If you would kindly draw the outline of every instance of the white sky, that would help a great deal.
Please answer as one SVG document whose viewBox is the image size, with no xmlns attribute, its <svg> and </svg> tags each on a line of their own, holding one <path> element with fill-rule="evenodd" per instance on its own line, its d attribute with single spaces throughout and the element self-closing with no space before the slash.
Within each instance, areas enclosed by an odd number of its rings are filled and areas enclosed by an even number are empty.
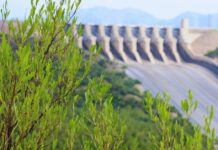
<svg viewBox="0 0 218 150">
<path fill-rule="evenodd" d="M 163 18 L 164 19 L 173 17 L 178 15 L 184 12 L 189 11 L 195 12 L 203 14 L 216 13 L 218 13 L 218 0 L 82 0 L 82 3 L 81 8 L 89 8 L 99 6 L 104 6 L 104 7 L 120 9 L 125 8 L 132 8 L 141 10 L 149 13 L 159 18 Z M 29 5 L 30 0 L 9 0 L 9 7 L 11 10 L 11 17 L 14 18 L 18 17 L 19 18 L 23 18 L 23 17 L 27 11 L 27 9 Z M 5 0 L 0 0 L 0 7 L 4 1 Z"/>
</svg>

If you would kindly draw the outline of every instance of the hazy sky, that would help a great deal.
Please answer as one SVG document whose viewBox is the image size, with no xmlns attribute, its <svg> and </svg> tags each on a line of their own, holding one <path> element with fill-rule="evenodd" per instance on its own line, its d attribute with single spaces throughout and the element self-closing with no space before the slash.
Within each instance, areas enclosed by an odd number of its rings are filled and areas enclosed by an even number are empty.
<svg viewBox="0 0 218 150">
<path fill-rule="evenodd" d="M 218 0 L 84 0 L 81 7 L 88 8 L 86 7 L 103 6 L 121 9 L 119 8 L 133 8 L 142 10 L 152 14 L 153 15 L 160 18 L 168 18 L 173 17 L 183 12 L 187 11 L 191 11 L 200 13 L 204 14 L 213 13 L 217 13 L 218 11 Z"/>
<path fill-rule="evenodd" d="M 120 9 L 125 8 L 132 8 L 141 10 L 149 13 L 159 18 L 170 18 L 175 16 L 183 12 L 188 11 L 196 12 L 204 14 L 213 13 L 218 13 L 218 0 L 82 0 L 82 3 L 81 8 L 87 8 L 99 6 L 104 6 L 104 7 Z M 29 5 L 30 0 L 9 0 L 9 6 L 11 10 L 11 17 L 13 18 L 20 17 L 18 18 L 23 18 L 28 9 L 27 9 Z M 0 0 L 0 6 L 1 6 L 4 0 Z"/>
</svg>

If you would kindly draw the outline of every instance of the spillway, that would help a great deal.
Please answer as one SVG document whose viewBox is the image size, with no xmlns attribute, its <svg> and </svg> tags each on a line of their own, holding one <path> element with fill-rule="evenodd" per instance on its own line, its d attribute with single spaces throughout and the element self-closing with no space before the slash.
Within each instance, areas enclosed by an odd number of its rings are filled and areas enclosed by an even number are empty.
<svg viewBox="0 0 218 150">
<path fill-rule="evenodd" d="M 149 90 L 154 95 L 158 94 L 156 93 L 162 94 L 163 92 L 167 92 L 171 98 L 171 104 L 177 108 L 180 112 L 180 100 L 184 99 L 188 97 L 188 89 L 192 90 L 194 99 L 198 101 L 199 105 L 197 109 L 193 114 L 191 120 L 202 125 L 204 124 L 204 120 L 203 116 L 206 114 L 206 110 L 207 106 L 214 105 L 214 112 L 215 116 L 211 126 L 216 127 L 216 131 L 218 134 L 218 80 L 211 72 L 204 68 L 194 64 L 188 64 L 184 63 L 180 64 L 172 64 L 168 65 L 164 64 L 143 64 L 133 63 L 128 65 L 127 64 L 126 74 L 132 78 L 140 81 L 142 84 L 145 90 Z"/>
<path fill-rule="evenodd" d="M 184 22 L 180 28 L 163 28 L 151 27 L 147 28 L 143 26 L 137 27 L 124 26 L 120 27 L 119 26 L 83 25 L 84 31 L 84 35 L 79 39 L 78 47 L 88 49 L 91 45 L 102 44 L 102 52 L 109 61 L 118 61 L 127 66 L 126 74 L 132 78 L 138 80 L 143 84 L 144 90 L 150 90 L 153 95 L 160 93 L 167 92 L 171 97 L 171 102 L 180 112 L 180 100 L 187 98 L 189 89 L 193 91 L 194 99 L 198 100 L 199 104 L 198 108 L 191 117 L 192 121 L 203 125 L 207 106 L 212 105 L 214 106 L 215 117 L 211 125 L 216 128 L 216 132 L 218 133 L 218 64 L 205 57 L 199 56 L 194 53 L 192 47 L 192 42 L 200 35 L 191 35 L 188 27 L 187 26 L 187 22 Z"/>
</svg>

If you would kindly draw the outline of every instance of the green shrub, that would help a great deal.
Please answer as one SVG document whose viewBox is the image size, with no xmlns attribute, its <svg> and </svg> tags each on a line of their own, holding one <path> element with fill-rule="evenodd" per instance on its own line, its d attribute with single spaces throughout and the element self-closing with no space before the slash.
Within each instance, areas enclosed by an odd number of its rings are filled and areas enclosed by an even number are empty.
<svg viewBox="0 0 218 150">
<path fill-rule="evenodd" d="M 72 32 L 76 25 L 75 13 L 79 7 L 80 1 L 61 0 L 59 4 L 52 0 L 41 1 L 45 5 L 39 6 L 39 0 L 31 0 L 31 9 L 27 18 L 21 22 L 17 20 L 15 22 L 6 20 L 9 13 L 6 2 L 1 10 L 2 19 L 4 23 L 8 23 L 9 33 L 1 33 L 0 56 L 0 149 L 72 149 L 77 148 L 88 149 L 92 148 L 101 149 L 119 149 L 123 142 L 124 127 L 119 120 L 117 113 L 113 108 L 112 101 L 112 96 L 107 93 L 111 85 L 103 82 L 103 78 L 98 78 L 85 80 L 90 72 L 92 65 L 100 51 L 93 45 L 88 53 L 83 50 L 78 48 L 76 44 L 77 39 L 81 32 L 76 35 Z M 82 87 L 84 80 L 88 82 L 84 89 L 85 97 L 83 97 L 84 104 L 80 108 L 76 107 L 79 96 L 78 92 Z M 68 29 L 64 28 L 70 24 Z"/>
<path fill-rule="evenodd" d="M 145 109 L 151 117 L 158 131 L 160 139 L 157 139 L 157 137 L 151 134 L 151 138 L 155 144 L 155 149 L 161 149 L 166 150 L 175 149 L 175 150 L 179 149 L 184 150 L 188 149 L 192 150 L 196 149 L 197 150 L 206 149 L 210 150 L 213 149 L 215 138 L 215 129 L 211 127 L 211 122 L 213 118 L 213 107 L 211 107 L 209 112 L 207 116 L 205 116 L 205 122 L 204 129 L 205 133 L 203 134 L 200 125 L 193 125 L 193 131 L 188 133 L 186 129 L 189 123 L 188 120 L 193 112 L 195 111 L 198 105 L 197 101 L 193 100 L 192 92 L 190 90 L 188 99 L 182 100 L 181 103 L 181 108 L 185 117 L 185 121 L 181 124 L 176 121 L 173 121 L 170 110 L 169 97 L 167 96 L 162 97 L 158 97 L 154 99 L 148 91 L 145 99 Z M 206 143 L 204 140 L 206 137 Z"/>
<path fill-rule="evenodd" d="M 206 56 L 213 58 L 214 58 L 218 57 L 218 48 L 216 48 L 216 49 L 207 53 Z"/>
</svg>

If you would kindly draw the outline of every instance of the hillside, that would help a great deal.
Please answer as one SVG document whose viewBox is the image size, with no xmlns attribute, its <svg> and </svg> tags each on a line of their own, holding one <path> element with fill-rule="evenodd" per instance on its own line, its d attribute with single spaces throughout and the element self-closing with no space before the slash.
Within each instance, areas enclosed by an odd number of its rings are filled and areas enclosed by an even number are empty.
<svg viewBox="0 0 218 150">
<path fill-rule="evenodd" d="M 214 14 L 204 15 L 196 13 L 190 12 L 186 12 L 174 18 L 169 19 L 165 20 L 157 18 L 156 17 L 149 14 L 145 11 L 141 11 L 134 9 L 122 9 L 120 10 L 101 7 L 94 7 L 96 8 L 83 9 L 79 10 L 77 14 L 78 18 L 78 22 L 86 24 L 103 24 L 108 25 L 108 24 L 129 25 L 136 25 L 157 26 L 168 26 L 179 27 L 182 19 L 185 18 L 189 19 L 191 28 L 192 27 L 197 27 L 214 28 L 218 28 L 218 14 Z"/>
<path fill-rule="evenodd" d="M 147 111 L 145 111 L 144 107 L 144 103 L 143 101 L 145 97 L 145 93 L 140 89 L 143 88 L 140 82 L 132 79 L 127 76 L 125 72 L 126 66 L 119 63 L 114 62 L 110 62 L 101 57 L 100 58 L 97 63 L 94 64 L 91 72 L 88 78 L 92 78 L 94 77 L 103 75 L 106 82 L 110 83 L 112 86 L 110 91 L 113 96 L 113 104 L 116 109 L 119 113 L 119 117 L 127 127 L 127 131 L 124 138 L 124 143 L 123 148 L 143 150 L 149 149 L 155 149 L 156 145 L 154 144 L 159 140 L 159 136 L 158 130 L 155 126 L 155 122 L 153 122 Z M 178 121 L 179 124 L 183 124 L 185 120 L 182 117 L 178 112 L 175 107 L 171 107 L 172 116 L 175 115 L 175 118 L 172 119 L 172 121 Z M 188 134 L 193 133 L 193 129 L 191 124 L 188 125 L 185 131 L 187 135 Z M 79 91 L 81 96 L 80 98 L 80 102 L 84 100 L 84 94 L 83 90 Z M 151 141 L 150 133 L 158 139 Z M 88 83 L 88 79 L 83 82 L 84 88 Z M 155 99 L 161 95 L 154 97 Z"/>
</svg>

